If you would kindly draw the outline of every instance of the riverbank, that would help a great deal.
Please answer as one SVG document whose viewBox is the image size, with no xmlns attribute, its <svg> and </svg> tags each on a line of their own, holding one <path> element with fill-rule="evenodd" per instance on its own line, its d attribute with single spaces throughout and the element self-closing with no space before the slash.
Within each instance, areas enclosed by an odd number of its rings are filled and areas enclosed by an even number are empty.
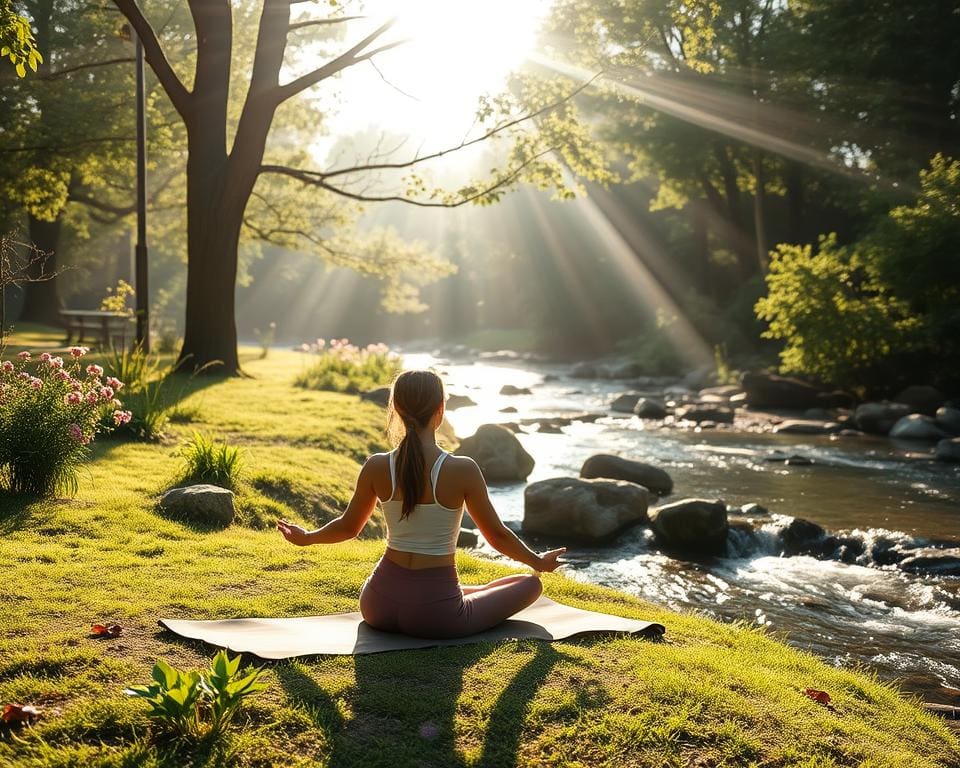
<svg viewBox="0 0 960 768">
<path fill-rule="evenodd" d="M 43 713 L 35 725 L 0 734 L 0 765 L 422 765 L 819 765 L 960 766 L 960 744 L 949 728 L 891 687 L 862 674 L 834 668 L 759 631 L 670 611 L 618 591 L 577 582 L 560 573 L 543 576 L 547 595 L 571 605 L 665 623 L 666 643 L 603 636 L 563 643 L 511 642 L 358 657 L 315 658 L 267 666 L 268 689 L 244 710 L 225 754 L 166 739 L 151 729 L 142 704 L 121 694 L 126 685 L 147 681 L 152 663 L 160 657 L 179 667 L 200 667 L 213 649 L 177 640 L 155 625 L 159 616 L 206 618 L 248 615 L 286 616 L 355 610 L 360 585 L 383 550 L 379 539 L 297 550 L 258 526 L 273 512 L 313 524 L 347 501 L 362 457 L 382 447 L 382 409 L 353 397 L 294 389 L 291 382 L 302 363 L 301 355 L 273 350 L 265 361 L 245 349 L 246 379 L 194 381 L 184 387 L 170 441 L 155 444 L 99 440 L 75 498 L 40 502 L 0 500 L 0 568 L 8 577 L 0 593 L 4 622 L 0 635 L 0 702 L 34 703 Z M 237 499 L 241 521 L 221 531 L 201 530 L 164 518 L 156 512 L 156 499 L 172 482 L 179 468 L 178 444 L 197 429 L 242 447 L 249 493 Z M 519 570 L 459 551 L 458 569 L 467 584 Z M 121 637 L 97 641 L 86 636 L 91 624 L 108 621 L 123 625 Z M 831 709 L 804 696 L 806 687 L 830 693 Z"/>
</svg>

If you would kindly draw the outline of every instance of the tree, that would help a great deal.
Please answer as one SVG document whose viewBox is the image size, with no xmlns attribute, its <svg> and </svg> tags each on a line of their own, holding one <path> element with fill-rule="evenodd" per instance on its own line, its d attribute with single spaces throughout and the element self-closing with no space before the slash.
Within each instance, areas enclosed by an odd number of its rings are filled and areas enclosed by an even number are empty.
<svg viewBox="0 0 960 768">
<path fill-rule="evenodd" d="M 574 147 L 584 139 L 581 133 L 564 128 L 562 105 L 569 103 L 569 91 L 531 113 L 541 119 L 541 132 L 520 134 L 521 116 L 504 120 L 463 147 L 500 135 L 512 135 L 517 139 L 508 163 L 488 181 L 467 186 L 452 193 L 427 189 L 426 183 L 413 172 L 404 177 L 406 193 L 370 193 L 356 183 L 363 174 L 406 172 L 446 153 L 438 152 L 397 162 L 374 159 L 350 167 L 319 171 L 264 161 L 274 117 L 284 104 L 311 88 L 402 43 L 387 37 L 393 22 L 384 23 L 318 67 L 282 84 L 280 77 L 290 34 L 312 28 L 326 30 L 349 19 L 335 2 L 333 14 L 326 18 L 291 18 L 291 7 L 297 0 L 263 0 L 248 87 L 232 137 L 228 144 L 231 70 L 235 47 L 232 4 L 223 0 L 188 0 L 197 35 L 192 90 L 186 88 L 149 21 L 134 0 L 113 0 L 143 41 L 146 59 L 185 124 L 187 136 L 187 250 L 188 270 L 183 357 L 198 365 L 220 360 L 223 373 L 238 373 L 234 293 L 238 272 L 238 253 L 245 214 L 262 174 L 280 175 L 319 191 L 358 201 L 398 200 L 418 205 L 447 207 L 473 202 L 494 202 L 508 187 L 522 180 L 562 184 L 560 172 L 547 155 L 563 151 L 568 164 L 583 166 L 585 154 Z M 518 102 L 505 98 L 488 102 L 480 117 L 492 118 Z"/>
<path fill-rule="evenodd" d="M 43 62 L 43 58 L 37 47 L 29 21 L 13 9 L 11 0 L 0 0 L 0 57 L 8 58 L 18 77 L 22 78 L 26 76 L 26 71 L 28 67 L 35 73 L 39 64 Z"/>
</svg>

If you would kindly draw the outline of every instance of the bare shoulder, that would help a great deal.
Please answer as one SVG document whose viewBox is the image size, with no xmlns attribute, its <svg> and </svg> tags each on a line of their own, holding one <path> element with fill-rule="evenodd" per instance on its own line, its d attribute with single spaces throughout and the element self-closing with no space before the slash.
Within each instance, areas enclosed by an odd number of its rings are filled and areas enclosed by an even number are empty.
<svg viewBox="0 0 960 768">
<path fill-rule="evenodd" d="M 466 456 L 461 456 L 449 454 L 445 462 L 445 466 L 449 466 L 449 472 L 453 475 L 456 480 L 464 485 L 469 485 L 483 480 L 482 474 L 479 467 L 473 458 Z"/>
<path fill-rule="evenodd" d="M 389 453 L 373 453 L 365 462 L 361 469 L 361 476 L 365 478 L 376 486 L 378 491 L 385 485 L 389 485 L 390 481 L 389 462 Z"/>
</svg>

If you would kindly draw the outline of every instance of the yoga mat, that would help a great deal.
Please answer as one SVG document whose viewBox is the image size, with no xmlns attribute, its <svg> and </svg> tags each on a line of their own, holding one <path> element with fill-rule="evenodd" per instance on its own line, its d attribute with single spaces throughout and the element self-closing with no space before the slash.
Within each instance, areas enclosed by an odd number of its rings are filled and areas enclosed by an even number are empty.
<svg viewBox="0 0 960 768">
<path fill-rule="evenodd" d="M 662 625 L 571 607 L 541 596 L 536 602 L 495 627 L 469 636 L 446 639 L 419 638 L 374 629 L 364 622 L 359 612 L 292 618 L 246 618 L 204 621 L 159 619 L 160 625 L 180 636 L 205 642 L 237 652 L 249 653 L 263 659 L 282 659 L 300 656 L 328 654 L 347 655 L 465 644 L 493 640 L 531 638 L 559 640 L 587 633 L 606 632 L 627 633 L 656 638 L 666 630 Z"/>
</svg>

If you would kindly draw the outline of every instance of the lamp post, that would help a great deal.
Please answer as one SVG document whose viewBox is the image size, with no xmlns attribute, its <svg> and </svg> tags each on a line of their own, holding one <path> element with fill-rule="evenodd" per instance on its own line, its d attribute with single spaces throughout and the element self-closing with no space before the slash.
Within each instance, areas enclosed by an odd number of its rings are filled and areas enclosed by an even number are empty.
<svg viewBox="0 0 960 768">
<path fill-rule="evenodd" d="M 132 32 L 135 42 L 136 92 L 137 107 L 136 111 L 137 167 L 137 239 L 135 247 L 135 292 L 136 314 L 136 334 L 137 342 L 145 353 L 150 351 L 148 273 L 146 220 L 146 121 L 143 48 L 139 36 Z"/>
</svg>

